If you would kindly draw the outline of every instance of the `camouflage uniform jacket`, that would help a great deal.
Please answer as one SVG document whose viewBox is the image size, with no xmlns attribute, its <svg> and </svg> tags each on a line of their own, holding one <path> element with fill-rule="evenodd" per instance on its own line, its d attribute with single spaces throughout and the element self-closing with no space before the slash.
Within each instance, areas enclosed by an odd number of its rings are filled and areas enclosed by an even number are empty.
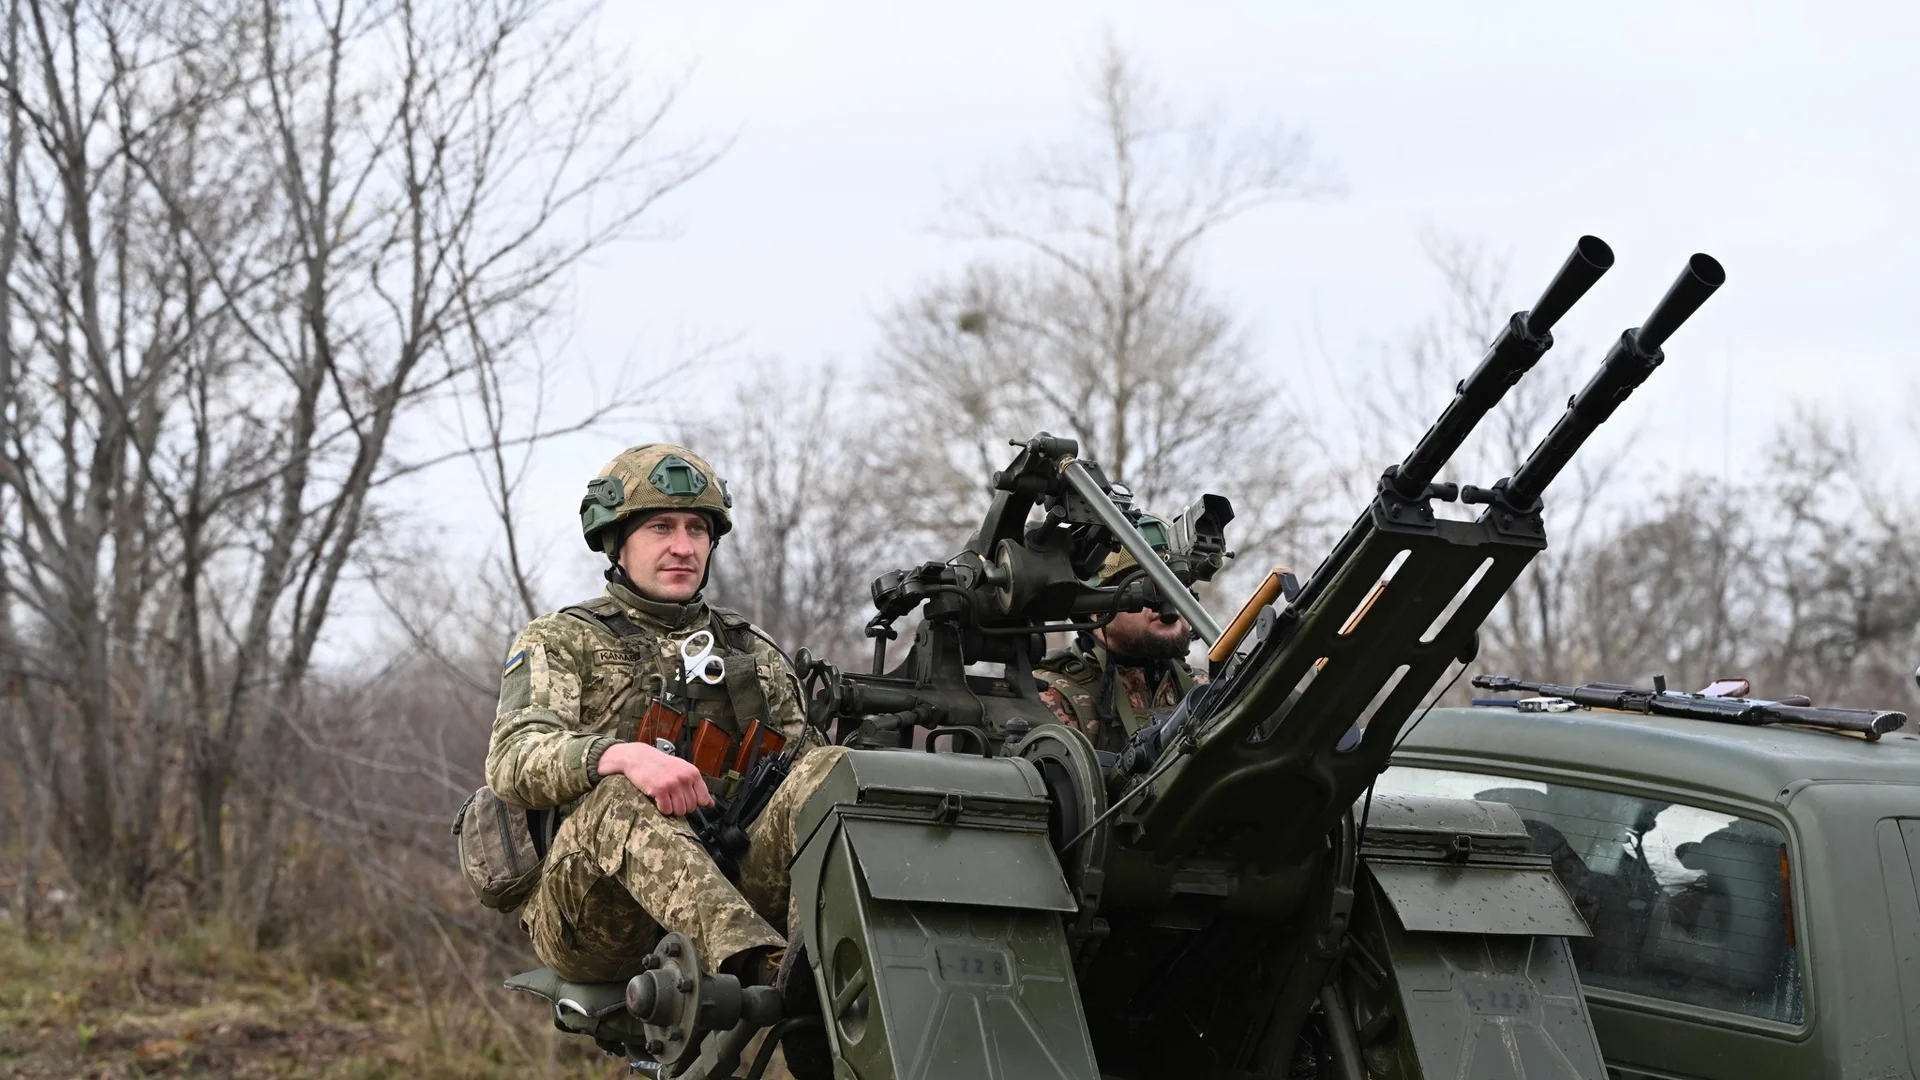
<svg viewBox="0 0 1920 1080">
<path fill-rule="evenodd" d="M 1070 648 L 1051 651 L 1036 666 L 1034 675 L 1049 685 L 1039 696 L 1062 723 L 1083 730 L 1098 750 L 1117 752 L 1124 749 L 1130 736 L 1156 711 L 1173 708 L 1199 679 L 1182 659 L 1153 662 L 1152 668 L 1126 664 L 1116 666 L 1113 675 L 1111 714 L 1102 720 L 1099 698 L 1110 653 L 1098 643 L 1089 644 L 1084 638 Z"/>
<path fill-rule="evenodd" d="M 730 675 L 719 687 L 688 679 L 687 733 L 708 718 L 737 738 L 753 713 L 786 736 L 790 749 L 809 737 L 798 682 L 786 658 L 768 637 L 737 614 L 700 603 L 666 604 L 649 601 L 618 585 L 610 585 L 602 597 L 533 620 L 510 645 L 486 763 L 487 783 L 508 805 L 535 810 L 569 806 L 597 784 L 599 759 L 614 742 L 633 740 L 640 717 L 662 685 L 676 685 L 683 675 L 679 644 L 699 629 L 713 630 L 715 654 L 724 658 Z"/>
</svg>

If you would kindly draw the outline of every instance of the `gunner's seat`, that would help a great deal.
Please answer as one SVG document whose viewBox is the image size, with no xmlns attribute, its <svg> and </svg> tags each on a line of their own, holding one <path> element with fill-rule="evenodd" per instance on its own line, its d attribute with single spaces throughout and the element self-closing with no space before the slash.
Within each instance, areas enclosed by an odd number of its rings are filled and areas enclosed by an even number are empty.
<svg viewBox="0 0 1920 1080">
<path fill-rule="evenodd" d="M 559 1030 L 589 1036 L 604 1044 L 644 1044 L 646 1038 L 641 1020 L 626 1009 L 626 982 L 578 983 L 565 980 L 550 968 L 543 967 L 508 978 L 504 984 L 509 989 L 533 995 L 547 1001 L 552 1008 L 554 1024 Z"/>
</svg>

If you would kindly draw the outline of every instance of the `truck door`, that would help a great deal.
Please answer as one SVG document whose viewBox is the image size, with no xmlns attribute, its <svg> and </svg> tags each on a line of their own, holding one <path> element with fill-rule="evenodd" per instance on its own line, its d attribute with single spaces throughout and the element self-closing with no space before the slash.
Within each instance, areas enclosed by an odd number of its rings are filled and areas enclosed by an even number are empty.
<svg viewBox="0 0 1920 1080">
<path fill-rule="evenodd" d="M 1876 837 L 1886 888 L 1891 931 L 1891 950 L 1895 964 L 1905 1026 L 1904 1037 L 1912 1075 L 1920 1076 L 1920 818 L 1884 818 L 1877 824 Z"/>
</svg>

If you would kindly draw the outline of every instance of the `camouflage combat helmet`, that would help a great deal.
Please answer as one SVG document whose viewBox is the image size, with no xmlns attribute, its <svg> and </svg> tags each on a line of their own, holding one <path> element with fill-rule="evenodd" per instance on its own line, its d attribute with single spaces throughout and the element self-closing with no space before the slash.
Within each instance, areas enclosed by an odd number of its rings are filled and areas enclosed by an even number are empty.
<svg viewBox="0 0 1920 1080">
<path fill-rule="evenodd" d="M 1164 557 L 1170 546 L 1171 530 L 1165 520 L 1153 514 L 1141 512 L 1136 523 L 1138 530 L 1154 549 Z M 1106 557 L 1096 575 L 1088 584 L 1104 585 L 1110 582 L 1123 572 L 1138 566 L 1137 560 L 1123 547 Z"/>
<path fill-rule="evenodd" d="M 618 454 L 589 484 L 580 505 L 581 528 L 588 547 L 612 556 L 623 535 L 618 525 L 636 515 L 665 510 L 689 510 L 707 515 L 716 540 L 731 529 L 731 499 L 724 482 L 705 459 L 681 445 L 659 443 L 636 445 Z"/>
</svg>

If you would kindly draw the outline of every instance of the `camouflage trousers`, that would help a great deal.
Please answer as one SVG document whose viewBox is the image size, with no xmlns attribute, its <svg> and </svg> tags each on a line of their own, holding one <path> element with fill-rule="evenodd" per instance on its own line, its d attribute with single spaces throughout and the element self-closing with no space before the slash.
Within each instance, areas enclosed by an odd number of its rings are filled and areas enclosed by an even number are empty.
<svg viewBox="0 0 1920 1080">
<path fill-rule="evenodd" d="M 789 866 L 800 838 L 796 834 L 797 813 L 845 752 L 841 747 L 816 747 L 804 753 L 749 830 L 751 845 L 740 861 L 738 888 L 721 873 L 684 818 L 666 816 L 623 776 L 606 776 L 564 820 L 549 849 L 542 878 L 520 919 L 540 960 L 568 980 L 583 982 L 623 981 L 640 972 L 640 963 L 666 931 L 685 934 L 696 944 L 703 967 L 711 970 L 728 957 L 748 948 L 785 945 L 784 935 L 773 928 L 788 925 Z"/>
</svg>

